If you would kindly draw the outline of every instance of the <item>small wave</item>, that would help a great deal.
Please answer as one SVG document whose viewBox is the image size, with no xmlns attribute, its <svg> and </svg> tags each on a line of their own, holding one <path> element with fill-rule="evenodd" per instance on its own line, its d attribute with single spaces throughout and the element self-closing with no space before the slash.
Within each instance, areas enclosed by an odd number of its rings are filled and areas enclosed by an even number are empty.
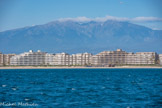
<svg viewBox="0 0 162 108">
<path fill-rule="evenodd" d="M 17 89 L 17 87 L 12 87 L 12 90 L 16 91 Z"/>
<path fill-rule="evenodd" d="M 28 101 L 31 99 L 26 98 L 23 100 Z"/>
<path fill-rule="evenodd" d="M 72 88 L 72 90 L 77 90 L 74 88 Z"/>
<path fill-rule="evenodd" d="M 2 85 L 2 87 L 6 87 L 8 85 Z"/>
</svg>

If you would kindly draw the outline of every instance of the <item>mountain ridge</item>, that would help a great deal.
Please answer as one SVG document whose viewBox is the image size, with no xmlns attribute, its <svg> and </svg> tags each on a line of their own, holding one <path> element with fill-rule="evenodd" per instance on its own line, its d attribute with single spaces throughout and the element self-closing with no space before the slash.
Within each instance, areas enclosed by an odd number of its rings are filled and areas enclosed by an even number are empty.
<svg viewBox="0 0 162 108">
<path fill-rule="evenodd" d="M 50 22 L 46 24 L 38 25 L 27 27 L 11 30 L 0 32 L 0 50 L 1 52 L 10 53 L 15 51 L 17 53 L 27 51 L 30 49 L 36 50 L 39 49 L 43 51 L 52 52 L 54 53 L 59 52 L 75 53 L 84 52 L 88 52 L 97 53 L 101 51 L 100 49 L 110 50 L 114 50 L 117 48 L 121 48 L 127 51 L 135 52 L 138 51 L 154 51 L 162 53 L 162 49 L 160 48 L 162 39 L 162 30 L 153 30 L 149 28 L 127 22 L 115 21 L 110 20 L 108 21 L 102 22 L 98 22 L 92 21 L 84 23 L 85 22 L 66 21 L 60 22 L 62 21 L 56 21 Z"/>
</svg>

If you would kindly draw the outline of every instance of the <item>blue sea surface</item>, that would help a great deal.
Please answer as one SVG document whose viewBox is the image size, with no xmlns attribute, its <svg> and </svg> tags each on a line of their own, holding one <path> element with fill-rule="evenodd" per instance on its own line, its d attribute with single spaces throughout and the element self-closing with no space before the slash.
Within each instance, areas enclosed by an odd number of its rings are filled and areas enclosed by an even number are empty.
<svg viewBox="0 0 162 108">
<path fill-rule="evenodd" d="M 38 105 L 34 107 L 42 108 L 46 108 L 50 107 L 55 108 L 112 108 L 120 107 L 124 108 L 149 107 L 158 108 L 162 107 L 162 69 L 4 69 L 0 69 L 0 99 L 1 107 L 3 106 L 2 103 L 17 103 L 19 102 L 31 104 L 33 103 Z"/>
</svg>

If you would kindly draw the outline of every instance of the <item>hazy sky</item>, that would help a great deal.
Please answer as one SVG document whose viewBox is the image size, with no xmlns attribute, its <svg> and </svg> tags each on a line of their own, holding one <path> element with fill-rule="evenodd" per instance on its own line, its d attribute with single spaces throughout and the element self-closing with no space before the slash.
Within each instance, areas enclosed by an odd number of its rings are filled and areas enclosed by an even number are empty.
<svg viewBox="0 0 162 108">
<path fill-rule="evenodd" d="M 97 17 L 103 19 L 108 17 L 108 19 L 116 19 L 120 20 L 125 19 L 138 24 L 144 25 L 153 29 L 161 29 L 162 31 L 162 0 L 0 0 L 0 31 L 2 31 L 28 26 L 37 25 L 46 23 L 62 18 L 73 18 L 77 19 L 78 17 L 81 18 L 85 19 L 89 18 L 90 19 L 94 19 Z"/>
</svg>

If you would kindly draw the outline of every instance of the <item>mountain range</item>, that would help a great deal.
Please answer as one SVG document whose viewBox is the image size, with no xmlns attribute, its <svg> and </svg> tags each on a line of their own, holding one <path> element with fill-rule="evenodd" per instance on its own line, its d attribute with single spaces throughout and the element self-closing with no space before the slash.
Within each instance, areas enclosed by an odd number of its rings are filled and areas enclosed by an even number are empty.
<svg viewBox="0 0 162 108">
<path fill-rule="evenodd" d="M 108 20 L 104 22 L 97 22 L 93 21 L 87 22 L 80 22 L 72 21 L 68 20 L 70 21 L 54 21 L 46 24 L 27 27 L 11 30 L 0 32 L 0 52 L 7 53 L 20 53 L 25 52 L 31 49 L 35 50 L 35 51 L 39 49 L 46 52 L 55 53 L 66 52 L 71 54 L 72 53 L 78 53 L 87 52 L 95 54 L 105 50 L 115 50 L 118 48 L 122 49 L 129 52 L 143 52 L 141 51 L 155 52 L 162 53 L 162 30 L 153 30 L 149 28 L 127 22 L 122 22 L 118 21 Z"/>
</svg>

